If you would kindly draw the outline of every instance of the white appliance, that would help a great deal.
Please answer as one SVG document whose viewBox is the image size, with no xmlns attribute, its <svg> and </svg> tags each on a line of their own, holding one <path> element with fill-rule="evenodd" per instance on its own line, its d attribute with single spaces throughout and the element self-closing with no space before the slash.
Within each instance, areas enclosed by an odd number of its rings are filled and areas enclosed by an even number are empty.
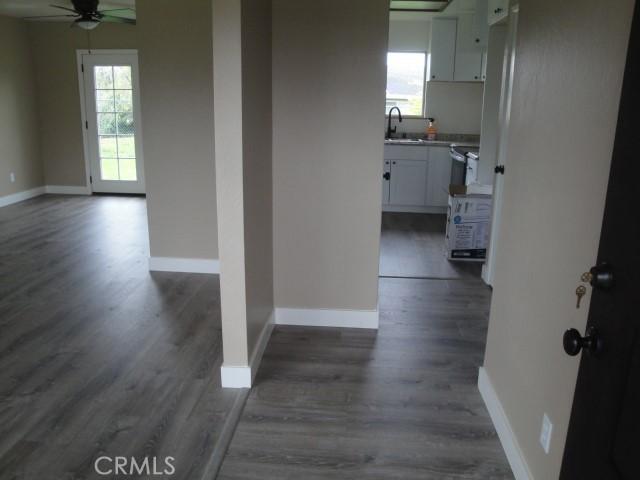
<svg viewBox="0 0 640 480">
<path fill-rule="evenodd" d="M 450 147 L 450 156 L 453 161 L 452 166 L 451 184 L 456 185 L 469 185 L 473 183 L 477 183 L 478 175 L 478 168 L 479 158 L 477 150 L 469 150 L 469 147 L 464 147 L 453 144 Z"/>
<path fill-rule="evenodd" d="M 478 182 L 478 169 L 479 157 L 477 151 L 470 151 L 466 153 L 466 164 L 465 185 L 469 185 Z"/>
</svg>

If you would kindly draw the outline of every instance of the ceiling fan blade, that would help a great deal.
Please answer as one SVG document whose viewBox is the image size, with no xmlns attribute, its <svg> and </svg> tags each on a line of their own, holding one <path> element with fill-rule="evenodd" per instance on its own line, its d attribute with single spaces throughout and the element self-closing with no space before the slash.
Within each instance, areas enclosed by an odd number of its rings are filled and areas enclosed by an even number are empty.
<svg viewBox="0 0 640 480">
<path fill-rule="evenodd" d="M 119 17 L 108 15 L 104 15 L 100 17 L 100 22 L 120 23 L 125 24 L 136 25 L 136 20 L 134 19 Z"/>
<path fill-rule="evenodd" d="M 135 14 L 135 10 L 131 8 L 120 8 L 116 9 L 111 9 L 103 10 L 99 10 L 98 13 L 106 13 L 122 11 L 124 12 L 125 11 L 130 12 L 133 14 Z"/>
<path fill-rule="evenodd" d="M 52 5 L 48 5 L 51 7 L 64 10 L 75 13 L 76 15 L 80 15 L 76 10 L 61 6 L 50 4 Z"/>
<path fill-rule="evenodd" d="M 79 17 L 79 15 L 74 15 L 68 14 L 70 15 L 55 15 L 35 16 L 21 17 L 22 19 L 27 20 L 39 19 L 52 18 L 65 18 L 69 17 L 74 18 Z"/>
</svg>

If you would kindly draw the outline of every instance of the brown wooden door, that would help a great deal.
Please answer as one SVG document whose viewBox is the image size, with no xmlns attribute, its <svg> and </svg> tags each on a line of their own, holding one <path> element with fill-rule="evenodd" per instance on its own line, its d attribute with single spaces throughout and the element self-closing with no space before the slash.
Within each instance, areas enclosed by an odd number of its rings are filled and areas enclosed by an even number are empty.
<svg viewBox="0 0 640 480">
<path fill-rule="evenodd" d="M 639 8 L 636 4 L 628 52 L 604 216 L 598 254 L 598 263 L 608 263 L 613 273 L 613 285 L 609 288 L 593 287 L 587 328 L 596 328 L 598 343 L 591 343 L 596 351 L 590 352 L 583 348 L 561 473 L 562 480 L 606 480 L 611 479 L 630 480 L 640 478 L 640 357 L 640 183 L 640 29 Z"/>
</svg>

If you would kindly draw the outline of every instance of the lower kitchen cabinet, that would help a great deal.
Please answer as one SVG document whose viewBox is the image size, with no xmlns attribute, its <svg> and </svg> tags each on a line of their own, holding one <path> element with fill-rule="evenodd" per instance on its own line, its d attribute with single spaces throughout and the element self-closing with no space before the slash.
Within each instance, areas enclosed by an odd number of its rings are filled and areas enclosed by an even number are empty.
<svg viewBox="0 0 640 480">
<path fill-rule="evenodd" d="M 382 199 L 383 209 L 389 211 L 423 212 L 428 213 L 445 213 L 448 200 L 448 188 L 451 176 L 452 161 L 449 155 L 448 147 L 423 146 L 417 147 L 386 145 L 385 150 L 385 156 L 383 164 L 382 187 Z"/>
<path fill-rule="evenodd" d="M 424 205 L 426 201 L 427 181 L 427 162 L 423 160 L 391 160 L 391 169 L 389 204 L 406 206 L 411 205 Z"/>
<path fill-rule="evenodd" d="M 390 187 L 390 170 L 391 160 L 385 160 L 383 165 L 382 196 L 382 205 L 389 205 Z"/>
<path fill-rule="evenodd" d="M 449 189 L 449 185 L 451 181 L 452 161 L 448 148 L 437 147 L 430 147 L 429 152 L 427 184 L 427 205 L 437 207 L 442 207 L 446 208 L 448 204 Z"/>
</svg>

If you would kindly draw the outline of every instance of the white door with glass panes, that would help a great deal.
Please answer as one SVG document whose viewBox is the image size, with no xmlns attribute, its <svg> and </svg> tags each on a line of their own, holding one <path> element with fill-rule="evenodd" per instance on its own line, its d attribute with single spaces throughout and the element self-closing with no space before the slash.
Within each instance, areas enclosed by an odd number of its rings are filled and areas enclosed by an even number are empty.
<svg viewBox="0 0 640 480">
<path fill-rule="evenodd" d="M 85 121 L 87 149 L 89 160 L 92 192 L 121 193 L 145 193 L 142 147 L 141 141 L 139 87 L 137 52 L 112 54 L 94 52 L 81 55 L 85 102 Z"/>
</svg>

